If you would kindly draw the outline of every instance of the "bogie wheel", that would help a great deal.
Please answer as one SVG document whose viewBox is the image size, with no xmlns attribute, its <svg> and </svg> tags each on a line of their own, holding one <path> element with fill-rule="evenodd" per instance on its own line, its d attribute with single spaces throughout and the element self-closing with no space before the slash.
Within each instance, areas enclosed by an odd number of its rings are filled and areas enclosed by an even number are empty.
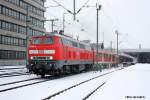
<svg viewBox="0 0 150 100">
<path fill-rule="evenodd" d="M 45 74 L 43 74 L 42 73 L 41 78 L 45 78 Z"/>
</svg>

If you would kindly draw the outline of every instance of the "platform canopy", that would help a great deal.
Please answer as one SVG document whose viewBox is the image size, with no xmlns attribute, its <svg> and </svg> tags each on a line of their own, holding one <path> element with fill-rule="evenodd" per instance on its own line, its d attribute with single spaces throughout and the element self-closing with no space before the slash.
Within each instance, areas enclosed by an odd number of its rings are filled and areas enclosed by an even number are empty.
<svg viewBox="0 0 150 100">
<path fill-rule="evenodd" d="M 150 53 L 150 49 L 123 49 L 119 51 L 123 52 L 136 53 Z"/>
</svg>

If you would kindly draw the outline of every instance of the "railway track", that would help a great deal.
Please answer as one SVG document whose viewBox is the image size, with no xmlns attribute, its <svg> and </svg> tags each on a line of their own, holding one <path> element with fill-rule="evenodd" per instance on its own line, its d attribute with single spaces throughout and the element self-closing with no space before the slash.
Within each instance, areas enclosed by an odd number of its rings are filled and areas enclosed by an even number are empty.
<svg viewBox="0 0 150 100">
<path fill-rule="evenodd" d="M 62 90 L 55 93 L 41 100 L 48 100 L 61 94 L 67 91 L 79 86 L 88 82 L 96 79 L 106 75 L 110 74 L 119 70 L 125 69 L 123 68 L 121 69 L 119 69 L 109 72 L 106 73 L 92 78 L 88 79 L 77 84 L 71 86 Z M 103 86 L 106 82 L 102 82 L 104 83 L 99 86 L 97 87 L 99 88 L 97 88 L 85 97 L 82 99 L 85 100 L 90 96 L 98 89 Z"/>
<path fill-rule="evenodd" d="M 25 69 L 27 67 L 23 67 L 21 68 L 1 68 L 0 70 L 7 70 L 18 69 Z"/>
<path fill-rule="evenodd" d="M 52 77 L 48 77 L 44 79 L 40 80 L 42 78 L 36 78 L 24 80 L 13 82 L 2 84 L 0 84 L 0 88 L 5 88 L 6 89 L 1 89 L 0 92 L 0 93 L 3 92 L 4 92 L 16 89 L 28 86 L 31 86 L 32 85 L 41 83 L 53 80 L 53 79 L 57 79 L 55 77 L 51 76 Z M 17 84 L 19 85 L 15 86 L 13 86 L 8 88 L 2 87 L 5 86 L 14 85 Z M 22 85 L 19 84 L 17 83 L 21 83 Z M 25 83 L 26 81 L 27 83 Z M 30 83 L 28 83 L 29 81 Z M 30 81 L 31 81 L 32 82 L 30 82 Z M 34 83 L 34 81 L 35 81 L 35 82 Z"/>
<path fill-rule="evenodd" d="M 0 78 L 5 78 L 5 77 L 22 76 L 22 75 L 29 75 L 29 73 L 26 73 L 27 71 L 26 70 L 23 70 L 24 68 L 3 68 L 3 69 L 0 69 Z M 12 70 L 15 69 L 15 70 Z M 18 70 L 18 69 L 20 69 Z M 17 69 L 17 70 L 16 70 Z"/>
<path fill-rule="evenodd" d="M 0 85 L 0 86 L 4 86 L 14 84 L 24 82 L 33 80 L 40 79 L 42 78 L 31 78 L 33 79 L 29 79 L 17 81 L 7 83 L 1 84 Z"/>
<path fill-rule="evenodd" d="M 24 80 L 13 82 L 2 84 L 0 84 L 0 89 L 1 87 L 0 92 L 1 93 L 8 91 L 13 90 L 20 88 L 29 86 L 37 84 L 46 82 L 56 79 L 62 78 L 67 76 L 69 75 L 64 76 L 66 75 L 59 77 L 50 76 L 45 78 L 41 80 L 39 79 L 41 78 L 30 79 Z M 97 78 L 110 74 L 116 71 L 118 70 L 113 71 L 100 75 L 89 79 L 84 81 L 72 86 L 67 88 L 63 90 L 53 94 L 42 100 L 49 100 L 49 99 L 58 95 L 64 92 L 76 87 L 81 85 L 82 84 L 86 83 Z M 14 85 L 15 83 L 15 86 L 10 86 L 13 85 Z M 71 76 L 70 74 L 69 76 Z"/>
<path fill-rule="evenodd" d="M 67 76 L 69 75 L 66 75 L 62 76 L 49 76 L 44 78 L 44 80 L 40 80 L 36 82 L 33 82 L 21 85 L 15 86 L 9 88 L 3 89 L 0 90 L 0 94 L 2 92 L 6 92 L 7 91 L 16 89 L 24 87 L 29 86 L 36 84 L 37 84 L 49 81 L 56 79 L 62 78 Z M 13 82 L 8 83 L 0 84 L 0 87 L 8 85 L 10 85 L 18 83 L 27 82 L 40 79 L 42 78 L 33 78 L 35 79 L 30 79 L 24 80 Z M 70 76 L 74 75 L 72 74 L 70 75 L 68 76 Z"/>
<path fill-rule="evenodd" d="M 101 84 L 95 89 L 83 98 L 82 100 L 86 100 L 99 89 L 104 85 L 106 84 L 106 81 Z"/>
<path fill-rule="evenodd" d="M 0 76 L 9 75 L 18 74 L 22 74 L 24 73 L 16 72 L 11 72 L 9 73 L 4 73 L 0 74 Z"/>
<path fill-rule="evenodd" d="M 16 74 L 6 74 L 0 75 L 0 78 L 11 77 L 17 76 L 30 75 L 29 73 L 20 73 Z"/>
</svg>

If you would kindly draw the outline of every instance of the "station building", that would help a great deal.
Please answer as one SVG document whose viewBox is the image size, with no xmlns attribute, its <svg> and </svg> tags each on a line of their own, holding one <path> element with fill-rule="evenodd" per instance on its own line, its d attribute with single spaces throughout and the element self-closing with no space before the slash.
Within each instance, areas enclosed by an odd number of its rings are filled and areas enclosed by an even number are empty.
<svg viewBox="0 0 150 100">
<path fill-rule="evenodd" d="M 0 0 L 0 66 L 3 65 L 21 65 L 25 64 L 26 52 L 26 44 L 27 36 L 35 36 L 40 35 L 46 31 L 44 27 L 44 20 L 46 19 L 44 16 L 45 8 L 44 6 L 45 0 Z"/>
</svg>

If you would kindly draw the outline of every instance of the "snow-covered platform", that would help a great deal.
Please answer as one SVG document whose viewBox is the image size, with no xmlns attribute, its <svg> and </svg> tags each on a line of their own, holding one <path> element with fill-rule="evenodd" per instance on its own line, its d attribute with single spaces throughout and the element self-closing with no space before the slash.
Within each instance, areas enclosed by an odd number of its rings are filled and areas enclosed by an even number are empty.
<svg viewBox="0 0 150 100">
<path fill-rule="evenodd" d="M 92 96 L 87 99 L 90 100 L 150 100 L 150 64 L 138 64 L 134 65 L 124 69 L 124 70 L 119 71 L 114 74 L 113 75 L 102 88 L 95 92 Z"/>
</svg>

